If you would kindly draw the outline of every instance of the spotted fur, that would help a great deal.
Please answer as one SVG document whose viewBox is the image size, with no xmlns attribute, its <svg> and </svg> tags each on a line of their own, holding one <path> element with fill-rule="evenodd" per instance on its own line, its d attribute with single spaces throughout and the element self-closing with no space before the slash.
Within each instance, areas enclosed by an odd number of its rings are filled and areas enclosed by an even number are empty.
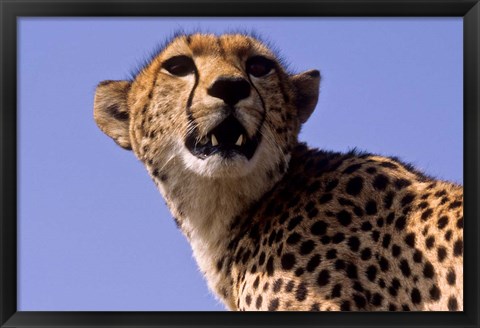
<svg viewBox="0 0 480 328">
<path fill-rule="evenodd" d="M 463 192 L 461 186 L 428 177 L 396 159 L 358 152 L 336 153 L 312 149 L 297 141 L 300 127 L 308 118 L 317 103 L 320 74 L 315 70 L 295 75 L 289 74 L 265 45 L 249 35 L 180 35 L 168 44 L 130 81 L 103 81 L 96 90 L 94 114 L 98 126 L 123 148 L 130 149 L 143 162 L 166 201 L 179 227 L 191 244 L 195 258 L 211 289 L 231 310 L 300 310 L 304 311 L 357 310 L 368 311 L 463 310 Z M 231 150 L 216 153 L 199 153 L 197 147 L 212 138 L 211 145 L 200 149 L 216 149 L 212 136 L 227 119 L 234 123 L 227 126 L 242 132 L 245 154 L 254 149 L 251 159 Z"/>
</svg>

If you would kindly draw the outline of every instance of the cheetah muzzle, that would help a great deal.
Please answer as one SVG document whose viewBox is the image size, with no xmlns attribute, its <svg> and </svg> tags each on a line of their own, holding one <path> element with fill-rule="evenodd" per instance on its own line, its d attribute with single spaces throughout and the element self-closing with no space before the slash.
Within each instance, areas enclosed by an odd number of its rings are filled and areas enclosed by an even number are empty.
<svg viewBox="0 0 480 328">
<path fill-rule="evenodd" d="M 95 96 L 94 115 L 97 125 L 120 146 L 132 151 L 143 164 L 166 201 L 176 223 L 191 245 L 195 259 L 211 290 L 230 310 L 373 311 L 444 310 L 463 310 L 463 189 L 460 185 L 428 177 L 411 166 L 393 158 L 358 152 L 339 153 L 309 148 L 298 140 L 301 125 L 306 122 L 316 106 L 319 94 L 320 75 L 317 69 L 295 74 L 288 72 L 267 45 L 250 36 L 239 34 L 193 34 L 177 36 L 162 49 L 129 81 L 104 81 L 98 85 Z"/>
</svg>

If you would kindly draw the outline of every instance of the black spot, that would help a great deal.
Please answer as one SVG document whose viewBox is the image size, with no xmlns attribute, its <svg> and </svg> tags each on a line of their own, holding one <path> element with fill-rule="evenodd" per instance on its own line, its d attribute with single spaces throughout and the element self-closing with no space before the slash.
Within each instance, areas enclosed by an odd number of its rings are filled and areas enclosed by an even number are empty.
<svg viewBox="0 0 480 328">
<path fill-rule="evenodd" d="M 445 247 L 442 246 L 437 249 L 437 257 L 439 262 L 443 262 L 446 257 L 447 253 L 447 251 Z"/>
<path fill-rule="evenodd" d="M 274 272 L 273 258 L 274 257 L 270 256 L 267 262 L 266 268 L 267 272 L 268 277 L 269 276 L 272 276 Z"/>
<path fill-rule="evenodd" d="M 434 236 L 430 236 L 426 239 L 425 244 L 427 248 L 427 249 L 431 249 L 434 246 L 435 242 L 435 238 Z"/>
<path fill-rule="evenodd" d="M 394 212 L 393 212 L 389 213 L 389 214 L 386 219 L 386 224 L 389 225 L 394 221 L 395 217 L 395 216 Z"/>
<path fill-rule="evenodd" d="M 358 294 L 354 294 L 353 297 L 355 303 L 358 308 L 361 309 L 365 307 L 366 303 L 366 301 L 364 297 Z"/>
<path fill-rule="evenodd" d="M 402 306 L 402 310 L 405 311 L 410 311 L 410 309 L 408 305 L 407 304 L 403 304 Z"/>
<path fill-rule="evenodd" d="M 264 264 L 265 262 L 266 257 L 265 252 L 262 251 L 259 257 L 259 261 L 258 263 L 260 266 Z"/>
<path fill-rule="evenodd" d="M 396 305 L 390 303 L 389 306 L 389 311 L 396 311 L 397 309 Z"/>
<path fill-rule="evenodd" d="M 363 179 L 360 177 L 355 177 L 351 179 L 350 179 L 347 184 L 346 187 L 346 192 L 351 195 L 355 196 L 359 194 L 361 191 L 363 187 Z"/>
<path fill-rule="evenodd" d="M 452 230 L 448 230 L 445 234 L 445 239 L 446 241 L 450 241 L 450 240 L 452 236 Z"/>
<path fill-rule="evenodd" d="M 259 309 L 260 309 L 263 300 L 262 295 L 260 295 L 257 297 L 256 304 L 256 308 Z"/>
<path fill-rule="evenodd" d="M 307 205 L 305 205 L 305 211 L 307 211 L 307 212 L 312 210 L 315 206 L 315 203 L 313 201 L 309 201 Z"/>
<path fill-rule="evenodd" d="M 370 231 L 372 228 L 372 224 L 370 222 L 366 221 L 362 223 L 361 228 L 362 231 Z"/>
<path fill-rule="evenodd" d="M 268 311 L 276 311 L 278 309 L 279 305 L 279 299 L 277 298 L 275 298 L 271 300 L 268 307 Z"/>
<path fill-rule="evenodd" d="M 324 286 L 328 284 L 330 279 L 330 274 L 328 270 L 322 270 L 319 274 L 317 280 L 318 285 L 320 286 Z"/>
<path fill-rule="evenodd" d="M 398 245 L 394 244 L 392 246 L 392 256 L 394 257 L 398 257 L 401 253 L 401 249 Z"/>
<path fill-rule="evenodd" d="M 304 269 L 300 267 L 301 268 L 297 268 L 294 273 L 295 275 L 295 276 L 299 277 L 304 274 L 305 270 Z"/>
<path fill-rule="evenodd" d="M 353 289 L 357 291 L 362 292 L 364 291 L 364 289 L 361 283 L 357 281 L 355 281 L 353 285 Z"/>
<path fill-rule="evenodd" d="M 415 245 L 415 235 L 414 233 L 410 233 L 406 235 L 404 239 L 405 243 L 409 246 L 413 248 Z"/>
<path fill-rule="evenodd" d="M 463 229 L 464 225 L 463 221 L 463 217 L 459 218 L 457 221 L 457 225 L 456 223 L 457 228 L 462 229 Z"/>
<path fill-rule="evenodd" d="M 389 247 L 391 240 L 391 235 L 389 234 L 385 234 L 382 242 L 382 246 L 387 249 Z"/>
<path fill-rule="evenodd" d="M 340 306 L 340 310 L 343 311 L 349 311 L 351 310 L 351 306 L 350 301 L 345 300 L 345 301 L 342 302 Z"/>
<path fill-rule="evenodd" d="M 320 240 L 323 245 L 325 245 L 329 243 L 330 243 L 331 239 L 332 238 L 326 235 L 325 235 L 321 237 Z"/>
<path fill-rule="evenodd" d="M 303 216 L 299 215 L 300 216 L 296 216 L 290 220 L 288 225 L 287 228 L 290 232 L 291 231 L 304 219 Z"/>
<path fill-rule="evenodd" d="M 449 206 L 450 209 L 452 209 L 462 206 L 462 202 L 460 201 L 456 201 L 452 202 Z"/>
<path fill-rule="evenodd" d="M 335 244 L 337 244 L 341 242 L 345 239 L 345 235 L 344 234 L 339 232 L 340 233 L 336 233 L 332 238 L 332 242 Z"/>
<path fill-rule="evenodd" d="M 312 240 L 308 240 L 304 242 L 303 242 L 300 247 L 300 252 L 303 256 L 304 255 L 311 253 L 315 246 L 315 244 Z"/>
<path fill-rule="evenodd" d="M 285 270 L 291 270 L 295 264 L 296 262 L 295 256 L 291 253 L 287 253 L 282 256 L 281 261 L 282 268 Z"/>
<path fill-rule="evenodd" d="M 434 274 L 434 268 L 431 262 L 427 261 L 424 266 L 423 273 L 424 277 L 427 278 L 433 278 Z"/>
<path fill-rule="evenodd" d="M 375 306 L 381 306 L 381 305 L 383 301 L 383 296 L 378 293 L 374 293 L 371 302 L 371 304 Z"/>
<path fill-rule="evenodd" d="M 245 299 L 247 306 L 250 306 L 251 302 L 251 296 L 252 295 L 248 294 Z"/>
<path fill-rule="evenodd" d="M 380 278 L 378 282 L 378 284 L 382 289 L 386 287 L 385 281 L 381 278 Z"/>
<path fill-rule="evenodd" d="M 366 169 L 366 172 L 370 174 L 375 174 L 377 171 L 375 167 L 370 167 Z"/>
<path fill-rule="evenodd" d="M 331 293 L 331 297 L 334 298 L 339 297 L 341 296 L 341 292 L 342 286 L 341 284 L 336 284 L 332 289 Z"/>
<path fill-rule="evenodd" d="M 363 215 L 363 211 L 360 207 L 356 206 L 353 209 L 354 214 L 359 217 L 362 217 Z"/>
<path fill-rule="evenodd" d="M 321 204 L 324 204 L 332 200 L 333 197 L 331 193 L 325 193 L 327 194 L 323 194 L 319 200 L 320 205 Z"/>
<path fill-rule="evenodd" d="M 400 216 L 395 222 L 395 228 L 400 231 L 404 229 L 406 224 L 406 217 L 404 216 Z"/>
<path fill-rule="evenodd" d="M 223 266 L 224 258 L 223 258 L 219 260 L 218 261 L 216 267 L 217 267 L 217 271 L 221 271 L 221 270 Z"/>
<path fill-rule="evenodd" d="M 405 277 L 410 277 L 411 273 L 411 270 L 407 260 L 403 259 L 400 262 L 399 267 L 402 273 Z"/>
<path fill-rule="evenodd" d="M 313 235 L 324 235 L 328 226 L 328 224 L 323 221 L 317 221 L 312 225 L 310 230 Z"/>
<path fill-rule="evenodd" d="M 384 224 L 384 220 L 383 218 L 379 218 L 378 220 L 377 218 L 377 226 L 381 228 L 381 226 L 382 228 Z"/>
<path fill-rule="evenodd" d="M 331 249 L 327 251 L 326 256 L 327 259 L 335 259 L 337 257 L 337 253 L 336 249 Z"/>
<path fill-rule="evenodd" d="M 351 165 L 344 170 L 343 173 L 350 174 L 356 171 L 360 168 L 361 168 L 362 164 L 353 164 Z"/>
<path fill-rule="evenodd" d="M 390 191 L 390 192 L 387 193 L 384 198 L 384 205 L 385 209 L 389 209 L 392 205 L 394 196 L 394 193 Z"/>
<path fill-rule="evenodd" d="M 421 218 L 424 222 L 425 221 L 432 215 L 433 211 L 431 208 L 426 209 L 423 213 L 422 212 Z"/>
<path fill-rule="evenodd" d="M 375 230 L 373 230 L 371 235 L 372 239 L 376 242 L 378 242 L 380 235 L 379 231 Z"/>
<path fill-rule="evenodd" d="M 352 219 L 352 218 L 350 213 L 344 210 L 343 210 L 337 213 L 337 219 L 343 226 L 347 226 L 351 223 Z"/>
<path fill-rule="evenodd" d="M 276 280 L 273 285 L 273 291 L 274 293 L 278 293 L 281 289 L 283 283 L 283 279 L 281 278 L 280 278 Z"/>
<path fill-rule="evenodd" d="M 462 255 L 463 251 L 463 241 L 460 239 L 459 239 L 454 243 L 453 254 L 453 255 L 457 257 Z"/>
<path fill-rule="evenodd" d="M 410 181 L 403 178 L 398 178 L 400 179 L 395 180 L 394 184 L 397 189 L 402 189 L 410 185 L 411 185 L 411 183 Z"/>
<path fill-rule="evenodd" d="M 416 249 L 414 255 L 413 253 L 413 258 L 414 262 L 419 263 L 421 263 L 422 262 L 423 254 L 420 250 Z"/>
<path fill-rule="evenodd" d="M 365 207 L 365 212 L 369 215 L 375 215 L 377 212 L 377 203 L 373 200 L 369 200 L 371 201 L 368 201 Z"/>
<path fill-rule="evenodd" d="M 437 224 L 438 229 L 442 229 L 447 225 L 449 220 L 447 216 L 443 216 L 438 219 Z"/>
<path fill-rule="evenodd" d="M 380 266 L 380 269 L 384 272 L 388 271 L 389 269 L 389 264 L 388 260 L 384 257 L 382 256 L 379 260 L 378 262 Z"/>
<path fill-rule="evenodd" d="M 361 253 L 361 259 L 365 261 L 370 259 L 372 255 L 372 253 L 370 249 L 371 248 L 364 248 Z"/>
<path fill-rule="evenodd" d="M 335 179 L 331 181 L 326 185 L 325 189 L 325 193 L 326 191 L 327 193 L 331 191 L 337 186 L 339 181 L 337 180 L 339 179 Z"/>
<path fill-rule="evenodd" d="M 308 292 L 307 288 L 305 283 L 300 283 L 297 288 L 295 296 L 298 301 L 303 301 L 306 299 Z"/>
<path fill-rule="evenodd" d="M 321 258 L 319 254 L 314 254 L 316 255 L 312 256 L 308 263 L 306 267 L 307 271 L 312 272 L 317 268 L 321 261 Z"/>
<path fill-rule="evenodd" d="M 253 288 L 256 289 L 258 288 L 259 282 L 259 277 L 258 275 L 253 284 Z"/>
<path fill-rule="evenodd" d="M 348 277 L 352 279 L 357 279 L 358 277 L 357 268 L 354 264 L 350 263 L 347 265 L 346 272 Z"/>
<path fill-rule="evenodd" d="M 270 247 L 271 245 L 272 247 L 274 240 L 275 242 L 277 231 L 274 229 L 271 233 L 268 239 L 268 243 Z"/>
<path fill-rule="evenodd" d="M 282 241 L 284 231 L 282 230 L 284 229 L 280 229 L 277 233 L 275 241 L 278 243 L 278 241 L 279 243 L 281 239 Z"/>
<path fill-rule="evenodd" d="M 411 193 L 407 193 L 401 200 L 401 206 L 404 207 L 408 205 L 415 199 L 415 195 Z"/>
<path fill-rule="evenodd" d="M 358 238 L 354 236 L 353 236 L 349 238 L 347 243 L 349 247 L 352 251 L 356 252 L 358 251 L 360 246 L 360 242 Z"/>
<path fill-rule="evenodd" d="M 266 282 L 263 287 L 263 291 L 266 292 L 268 290 L 269 286 L 269 282 Z"/>
<path fill-rule="evenodd" d="M 430 296 L 431 300 L 436 301 L 438 301 L 439 300 L 441 296 L 441 292 L 439 288 L 435 285 L 432 285 L 431 289 L 429 291 Z"/>
<path fill-rule="evenodd" d="M 381 161 L 380 166 L 387 168 L 389 168 L 394 169 L 399 167 L 396 164 L 388 162 L 382 162 Z"/>
<path fill-rule="evenodd" d="M 419 204 L 418 203 L 418 208 L 420 209 L 424 209 L 428 207 L 428 203 L 424 201 L 422 202 Z"/>
<path fill-rule="evenodd" d="M 338 200 L 339 204 L 343 206 L 355 206 L 355 205 L 351 200 L 341 197 L 339 197 Z"/>
<path fill-rule="evenodd" d="M 450 268 L 447 274 L 447 280 L 448 284 L 453 286 L 454 284 L 455 286 L 456 280 L 456 275 L 452 268 Z"/>
<path fill-rule="evenodd" d="M 293 245 L 299 242 L 301 238 L 301 235 L 295 232 L 288 237 L 286 241 L 288 245 Z"/>
<path fill-rule="evenodd" d="M 386 176 L 382 174 L 378 174 L 375 178 L 373 182 L 373 187 L 378 190 L 382 190 L 381 191 L 385 190 L 389 182 L 389 180 Z"/>
<path fill-rule="evenodd" d="M 313 303 L 310 309 L 310 311 L 314 311 L 316 312 L 320 311 L 319 305 L 318 303 L 314 303 L 314 305 Z"/>
<path fill-rule="evenodd" d="M 458 306 L 457 299 L 453 296 L 451 296 L 448 300 L 448 307 L 449 311 L 456 311 L 458 310 Z"/>
<path fill-rule="evenodd" d="M 339 259 L 335 261 L 335 269 L 338 271 L 344 269 L 346 266 L 344 261 L 340 259 Z"/>
<path fill-rule="evenodd" d="M 291 292 L 293 289 L 295 285 L 295 282 L 292 280 L 290 280 L 285 287 L 285 291 L 287 292 Z"/>
</svg>

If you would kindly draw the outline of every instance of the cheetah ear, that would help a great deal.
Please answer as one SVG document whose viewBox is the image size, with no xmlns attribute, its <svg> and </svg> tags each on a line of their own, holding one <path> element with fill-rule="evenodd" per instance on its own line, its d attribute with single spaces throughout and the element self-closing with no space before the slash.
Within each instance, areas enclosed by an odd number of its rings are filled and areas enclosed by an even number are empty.
<svg viewBox="0 0 480 328">
<path fill-rule="evenodd" d="M 305 123 L 308 119 L 312 113 L 316 106 L 318 99 L 319 94 L 320 74 L 319 70 L 310 70 L 293 76 L 292 75 L 291 79 L 295 88 L 295 104 L 297 108 L 298 112 L 298 116 L 301 123 Z"/>
<path fill-rule="evenodd" d="M 127 95 L 131 84 L 127 81 L 113 81 L 107 80 L 99 83 L 96 89 L 94 104 L 94 119 L 101 130 L 115 141 L 118 145 L 127 150 L 131 150 L 131 144 L 129 134 L 129 114 L 127 102 Z"/>
</svg>

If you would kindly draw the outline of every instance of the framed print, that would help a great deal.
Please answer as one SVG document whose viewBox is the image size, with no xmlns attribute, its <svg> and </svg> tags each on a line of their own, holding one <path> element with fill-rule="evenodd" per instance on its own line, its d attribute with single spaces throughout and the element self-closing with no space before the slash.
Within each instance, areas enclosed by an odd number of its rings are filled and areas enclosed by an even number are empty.
<svg viewBox="0 0 480 328">
<path fill-rule="evenodd" d="M 157 1 L 135 2 L 98 1 L 22 2 L 2 1 L 1 176 L 1 327 L 70 326 L 101 327 L 228 326 L 413 326 L 478 327 L 478 262 L 477 224 L 479 4 L 475 1 L 423 1 L 333 2 L 320 0 L 304 2 Z"/>
</svg>

